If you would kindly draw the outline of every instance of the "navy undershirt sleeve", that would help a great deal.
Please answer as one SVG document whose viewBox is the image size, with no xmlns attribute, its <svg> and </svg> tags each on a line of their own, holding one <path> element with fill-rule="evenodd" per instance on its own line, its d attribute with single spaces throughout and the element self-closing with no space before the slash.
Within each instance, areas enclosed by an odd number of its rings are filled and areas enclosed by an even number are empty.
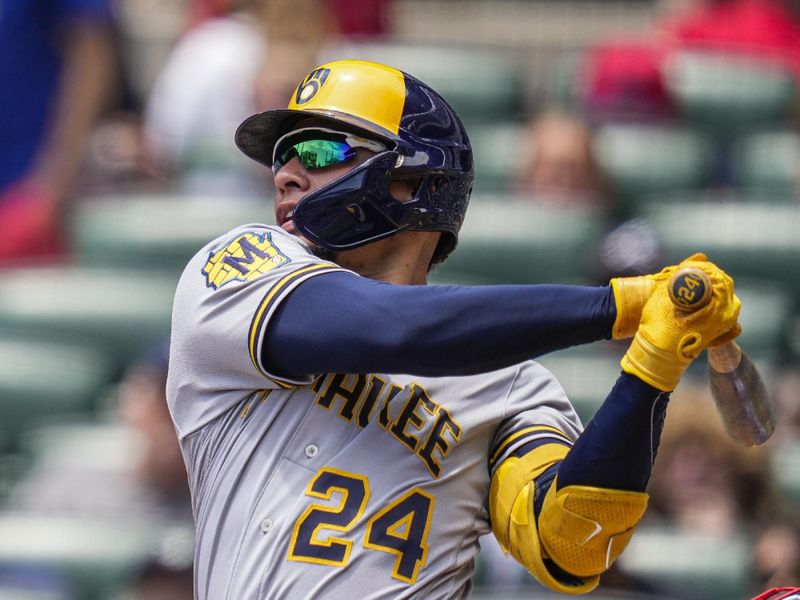
<svg viewBox="0 0 800 600">
<path fill-rule="evenodd" d="M 332 372 L 355 373 L 404 373 L 421 376 L 454 376 L 480 373 L 512 365 L 558 349 L 609 338 L 617 313 L 611 288 L 556 285 L 451 286 L 409 286 L 388 284 L 343 272 L 334 272 L 317 276 L 302 283 L 282 302 L 268 325 L 262 349 L 264 363 L 276 374 L 292 376 Z"/>
<path fill-rule="evenodd" d="M 606 399 L 580 436 L 558 469 L 558 489 L 572 484 L 630 491 L 644 491 L 648 482 L 663 426 L 669 395 L 627 373 L 622 373 Z"/>
</svg>

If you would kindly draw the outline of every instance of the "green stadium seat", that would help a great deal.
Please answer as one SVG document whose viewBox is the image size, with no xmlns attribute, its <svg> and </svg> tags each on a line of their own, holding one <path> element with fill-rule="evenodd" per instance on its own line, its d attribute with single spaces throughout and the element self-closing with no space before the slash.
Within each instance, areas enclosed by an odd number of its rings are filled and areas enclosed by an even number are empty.
<svg viewBox="0 0 800 600">
<path fill-rule="evenodd" d="M 620 359 L 627 346 L 625 343 L 617 346 L 609 342 L 603 344 L 604 348 L 595 343 L 590 347 L 578 347 L 542 356 L 536 360 L 551 371 L 561 384 L 585 427 L 612 388 L 621 372 Z"/>
<path fill-rule="evenodd" d="M 28 340 L 22 338 L 0 337 L 0 437 L 3 441 L 2 450 L 16 450 L 22 435 L 36 425 L 49 420 L 85 416 L 94 410 L 97 399 L 104 387 L 110 383 L 115 376 L 114 365 L 102 351 L 81 345 Z"/>
<path fill-rule="evenodd" d="M 49 468 L 70 470 L 75 468 L 86 469 L 96 468 L 105 470 L 116 469 L 124 470 L 129 468 L 139 451 L 140 441 L 130 428 L 116 422 L 99 421 L 95 420 L 77 420 L 61 422 L 48 422 L 31 429 L 22 436 L 20 443 L 20 451 L 31 461 Z"/>
<path fill-rule="evenodd" d="M 49 569 L 62 574 L 72 585 L 75 591 L 74 597 L 83 600 L 106 600 L 121 585 L 128 581 L 145 562 L 158 555 L 160 544 L 170 532 L 154 523 L 122 520 L 106 520 L 87 517 L 68 517 L 9 512 L 0 513 L 0 567 L 6 565 L 38 567 Z"/>
<path fill-rule="evenodd" d="M 737 535 L 727 536 L 709 536 L 650 526 L 639 526 L 629 545 L 618 561 L 624 571 L 651 583 L 661 590 L 666 590 L 669 598 L 701 598 L 714 599 L 750 597 L 750 545 L 746 539 Z"/>
<path fill-rule="evenodd" d="M 475 165 L 475 179 L 474 190 L 476 194 L 485 193 L 502 193 L 510 191 L 521 157 L 522 129 L 524 125 L 513 121 L 504 121 L 495 123 L 477 125 L 470 128 L 468 132 L 473 149 Z"/>
<path fill-rule="evenodd" d="M 595 149 L 599 162 L 607 174 L 620 213 L 627 215 L 635 211 L 641 198 L 655 193 L 686 189 L 695 189 L 704 185 L 708 179 L 711 160 L 711 147 L 707 139 L 697 131 L 679 127 L 650 124 L 610 123 L 600 127 L 596 133 Z"/>
<path fill-rule="evenodd" d="M 551 58 L 546 80 L 543 85 L 542 93 L 544 97 L 544 102 L 547 106 L 560 108 L 568 112 L 579 114 L 583 109 L 583 102 L 580 77 L 584 64 L 586 53 L 584 49 L 576 50 L 562 49 Z"/>
<path fill-rule="evenodd" d="M 800 137 L 792 131 L 784 131 L 760 132 L 745 136 L 735 142 L 733 156 L 733 173 L 737 186 L 745 192 L 758 194 L 766 200 L 770 200 L 797 203 L 798 185 L 800 178 Z"/>
<path fill-rule="evenodd" d="M 459 240 L 459 247 L 444 264 L 434 269 L 431 280 L 435 283 L 573 283 L 585 280 L 588 260 L 598 241 L 603 223 L 603 214 L 592 207 L 535 204 L 518 199 L 498 198 L 480 195 L 473 197 Z"/>
<path fill-rule="evenodd" d="M 172 304 L 177 281 L 175 276 L 151 272 L 113 269 L 87 269 L 76 267 L 46 267 L 4 271 L 0 281 L 0 333 L 24 337 L 34 340 L 48 340 L 91 345 L 102 349 L 117 368 L 121 368 L 145 349 L 169 334 Z M 50 365 L 41 365 L 45 370 Z"/>
<path fill-rule="evenodd" d="M 99 267 L 120 267 L 163 271 L 177 277 L 191 257 L 207 242 L 239 225 L 250 223 L 275 223 L 271 199 L 187 198 L 159 195 L 129 194 L 83 200 L 75 208 L 71 223 L 71 232 L 79 262 L 83 265 Z"/>
<path fill-rule="evenodd" d="M 771 285 L 768 283 L 762 284 L 744 279 L 737 280 L 736 292 L 743 303 L 739 320 L 743 330 L 738 340 L 745 350 L 754 357 L 766 360 L 777 360 L 784 349 L 785 335 L 792 312 L 792 299 L 783 287 Z"/>
<path fill-rule="evenodd" d="M 0 584 L 0 600 L 67 600 L 67 596 L 63 593 L 59 591 L 41 591 L 25 589 L 17 586 Z"/>
<path fill-rule="evenodd" d="M 786 439 L 771 449 L 771 472 L 779 489 L 785 497 L 792 501 L 796 506 L 800 506 L 800 440 Z"/>
<path fill-rule="evenodd" d="M 717 135 L 728 137 L 732 134 L 788 121 L 796 93 L 793 75 L 786 69 L 761 59 L 708 51 L 687 51 L 677 52 L 665 68 L 665 79 L 667 87 L 683 116 L 698 127 L 706 129 Z"/>
<path fill-rule="evenodd" d="M 513 53 L 505 50 L 460 44 L 448 45 L 436 45 L 424 43 L 362 43 L 347 49 L 346 55 L 350 58 L 374 61 L 388 64 L 411 74 L 432 87 L 446 99 L 466 123 L 471 123 L 513 118 L 519 115 L 523 109 L 524 89 L 524 78 L 521 64 Z"/>
<path fill-rule="evenodd" d="M 698 250 L 704 250 L 711 260 L 717 262 L 738 280 L 752 279 L 755 286 L 762 282 L 772 282 L 784 286 L 796 303 L 800 298 L 800 206 L 750 203 L 724 203 L 699 200 L 695 202 L 685 202 L 649 204 L 640 213 L 650 223 L 663 247 L 667 262 L 677 261 Z M 772 291 L 771 286 L 765 286 L 764 291 Z M 771 314 L 763 318 L 773 318 Z"/>
</svg>

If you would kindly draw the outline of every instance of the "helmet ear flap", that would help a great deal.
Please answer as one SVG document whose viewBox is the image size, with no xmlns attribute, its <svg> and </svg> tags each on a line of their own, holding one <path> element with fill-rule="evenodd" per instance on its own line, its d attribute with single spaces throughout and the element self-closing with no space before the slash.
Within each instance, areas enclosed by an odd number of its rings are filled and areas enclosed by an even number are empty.
<svg viewBox="0 0 800 600">
<path fill-rule="evenodd" d="M 397 160 L 398 152 L 386 151 L 375 156 L 323 187 L 303 197 L 294 209 L 293 220 L 296 228 L 302 235 L 314 243 L 326 249 L 337 251 L 354 248 L 389 236 L 399 231 L 411 228 L 419 211 L 412 203 L 403 203 L 392 196 L 389 189 L 389 173 Z"/>
</svg>

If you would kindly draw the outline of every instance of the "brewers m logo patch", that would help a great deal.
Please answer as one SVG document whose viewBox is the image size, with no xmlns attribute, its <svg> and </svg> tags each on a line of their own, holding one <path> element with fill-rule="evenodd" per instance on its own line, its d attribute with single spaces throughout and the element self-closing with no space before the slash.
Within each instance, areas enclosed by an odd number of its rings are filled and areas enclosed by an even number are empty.
<svg viewBox="0 0 800 600">
<path fill-rule="evenodd" d="M 202 271 L 205 276 L 207 286 L 216 290 L 232 280 L 249 281 L 291 260 L 273 245 L 269 232 L 256 233 L 252 232 L 246 232 L 231 240 L 223 249 L 210 254 Z"/>
</svg>

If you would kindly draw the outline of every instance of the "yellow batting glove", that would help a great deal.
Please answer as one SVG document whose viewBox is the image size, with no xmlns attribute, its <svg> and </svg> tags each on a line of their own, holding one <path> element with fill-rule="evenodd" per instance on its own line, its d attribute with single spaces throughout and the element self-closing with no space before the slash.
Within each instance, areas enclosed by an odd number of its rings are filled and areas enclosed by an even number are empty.
<svg viewBox="0 0 800 600">
<path fill-rule="evenodd" d="M 686 266 L 691 262 L 706 261 L 706 255 L 697 252 L 677 265 L 667 267 L 659 273 L 633 277 L 623 277 L 610 279 L 610 284 L 613 290 L 616 306 L 617 314 L 612 330 L 612 339 L 623 339 L 633 337 L 639 326 L 644 305 L 659 282 L 668 281 L 673 272 Z"/>
<path fill-rule="evenodd" d="M 712 295 L 710 302 L 704 307 L 694 312 L 687 312 L 676 308 L 669 296 L 667 282 L 658 283 L 643 308 L 640 325 L 628 350 L 621 360 L 622 370 L 634 375 L 649 384 L 663 391 L 672 391 L 677 385 L 683 373 L 690 363 L 705 348 L 738 333 L 737 321 L 741 304 L 735 295 L 733 280 L 713 263 L 696 260 L 686 260 L 681 265 L 699 268 L 706 272 L 711 279 Z"/>
</svg>

